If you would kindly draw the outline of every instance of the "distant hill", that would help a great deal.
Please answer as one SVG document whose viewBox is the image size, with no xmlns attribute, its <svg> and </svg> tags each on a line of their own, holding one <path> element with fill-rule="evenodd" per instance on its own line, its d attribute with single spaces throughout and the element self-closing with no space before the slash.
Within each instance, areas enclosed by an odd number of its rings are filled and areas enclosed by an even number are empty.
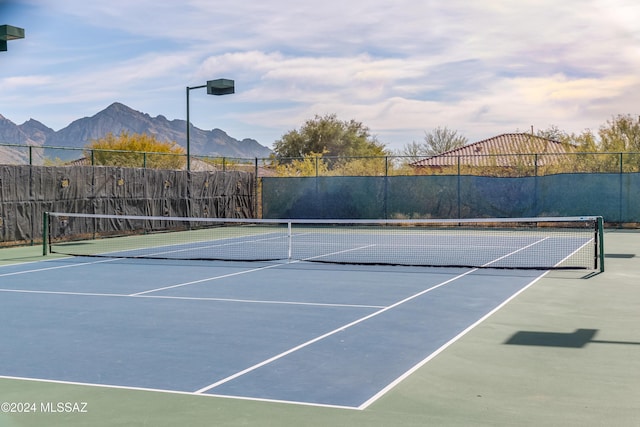
<svg viewBox="0 0 640 427">
<path fill-rule="evenodd" d="M 169 120 L 163 116 L 152 117 L 147 114 L 134 110 L 120 103 L 115 103 L 93 116 L 79 119 L 57 132 L 41 123 L 32 119 L 19 126 L 0 115 L 0 144 L 8 144 L 29 145 L 41 147 L 64 147 L 83 148 L 91 141 L 105 136 L 109 133 L 119 135 L 122 131 L 154 135 L 159 141 L 174 141 L 182 146 L 186 146 L 186 120 Z M 252 139 L 236 140 L 219 129 L 207 131 L 193 127 L 190 134 L 191 154 L 216 157 L 265 158 L 271 154 L 271 150 Z M 26 163 L 28 159 L 28 150 L 11 147 L 0 147 L 0 163 Z M 65 160 L 81 157 L 80 151 L 69 151 L 55 150 L 55 157 Z M 42 160 L 42 150 L 32 150 L 37 154 L 34 163 L 39 164 Z"/>
</svg>

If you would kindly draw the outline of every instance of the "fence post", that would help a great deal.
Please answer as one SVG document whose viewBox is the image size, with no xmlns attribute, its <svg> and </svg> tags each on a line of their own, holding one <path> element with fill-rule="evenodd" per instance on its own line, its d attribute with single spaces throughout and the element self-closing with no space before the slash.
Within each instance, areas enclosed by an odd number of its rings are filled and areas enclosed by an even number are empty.
<svg viewBox="0 0 640 427">
<path fill-rule="evenodd" d="M 461 157 L 459 154 L 457 157 L 457 218 L 460 219 L 461 215 Z"/>
<path fill-rule="evenodd" d="M 619 214 L 618 212 L 619 217 L 618 221 L 621 223 L 624 222 L 623 215 L 623 201 L 624 187 L 623 183 L 624 177 L 623 158 L 623 152 L 620 152 L 620 157 L 619 180 Z"/>
<path fill-rule="evenodd" d="M 533 211 L 534 216 L 537 216 L 539 212 L 538 203 L 538 184 L 539 186 L 538 179 L 538 161 L 539 157 L 537 153 L 536 152 L 534 159 L 534 198 L 533 205 L 534 213 Z"/>
<path fill-rule="evenodd" d="M 261 206 L 261 201 L 258 200 L 258 187 L 260 184 L 260 179 L 258 173 L 259 173 L 258 164 L 258 159 L 257 156 L 254 160 L 254 169 L 253 200 L 254 198 L 253 205 L 253 218 L 261 218 L 261 209 L 258 207 Z"/>
<path fill-rule="evenodd" d="M 388 182 L 389 178 L 388 173 L 388 156 L 385 156 L 385 175 L 383 179 L 384 179 L 384 200 L 383 213 L 384 219 L 388 219 L 389 214 L 388 211 Z"/>
<path fill-rule="evenodd" d="M 42 236 L 43 240 L 43 250 L 42 255 L 45 256 L 48 254 L 48 247 L 47 243 L 48 239 L 48 230 L 49 226 L 48 223 L 49 217 L 48 212 L 43 212 L 43 218 L 42 222 L 43 226 Z"/>
<path fill-rule="evenodd" d="M 623 152 L 621 152 L 619 153 L 620 159 L 620 173 L 621 175 L 624 171 L 623 164 Z"/>
</svg>

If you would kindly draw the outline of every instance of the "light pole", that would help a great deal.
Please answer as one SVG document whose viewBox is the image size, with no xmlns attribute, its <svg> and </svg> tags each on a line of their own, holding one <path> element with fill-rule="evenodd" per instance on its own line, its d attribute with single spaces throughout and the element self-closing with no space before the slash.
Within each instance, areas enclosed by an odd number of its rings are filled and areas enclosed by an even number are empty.
<svg viewBox="0 0 640 427">
<path fill-rule="evenodd" d="M 190 149 L 190 123 L 189 92 L 194 89 L 207 88 L 207 93 L 210 95 L 222 95 L 233 94 L 235 91 L 235 87 L 234 80 L 226 79 L 209 80 L 205 85 L 194 86 L 192 87 L 186 86 L 186 103 L 187 107 L 186 118 L 187 125 L 186 134 L 187 166 L 187 170 L 190 171 L 191 156 Z"/>
<path fill-rule="evenodd" d="M 7 51 L 7 41 L 10 40 L 21 39 L 25 37 L 24 29 L 16 27 L 9 25 L 0 25 L 0 51 Z"/>
</svg>

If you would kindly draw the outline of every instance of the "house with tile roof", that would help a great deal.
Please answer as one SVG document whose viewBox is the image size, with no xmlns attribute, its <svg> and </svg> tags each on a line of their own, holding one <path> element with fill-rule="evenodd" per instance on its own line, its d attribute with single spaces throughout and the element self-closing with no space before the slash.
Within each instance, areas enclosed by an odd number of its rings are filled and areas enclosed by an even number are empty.
<svg viewBox="0 0 640 427">
<path fill-rule="evenodd" d="M 567 160 L 568 154 L 576 152 L 576 147 L 572 145 L 527 133 L 510 133 L 500 135 L 457 148 L 438 155 L 419 160 L 410 164 L 413 168 L 427 170 L 434 172 L 454 168 L 476 168 L 480 169 L 489 168 L 508 170 L 525 167 L 546 167 L 561 163 Z"/>
</svg>

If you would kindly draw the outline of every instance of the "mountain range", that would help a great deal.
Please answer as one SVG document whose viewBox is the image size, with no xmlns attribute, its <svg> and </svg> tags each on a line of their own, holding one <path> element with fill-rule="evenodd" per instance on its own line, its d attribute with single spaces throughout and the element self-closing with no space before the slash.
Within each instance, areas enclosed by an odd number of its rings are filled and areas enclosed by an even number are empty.
<svg viewBox="0 0 640 427">
<path fill-rule="evenodd" d="M 159 141 L 173 141 L 186 148 L 186 120 L 169 120 L 162 115 L 155 117 L 135 110 L 121 103 L 115 103 L 91 117 L 87 117 L 76 120 L 57 132 L 33 118 L 18 126 L 0 114 L 0 144 L 27 145 L 46 148 L 57 147 L 83 148 L 93 140 L 101 138 L 110 133 L 117 135 L 123 132 L 154 135 Z M 266 158 L 271 154 L 271 150 L 252 139 L 244 139 L 240 141 L 231 137 L 221 129 L 202 130 L 192 126 L 190 134 L 190 153 L 197 156 L 252 158 Z M 18 147 L 0 145 L 0 163 L 19 164 L 27 164 L 29 160 L 28 150 Z M 55 156 L 63 160 L 72 160 L 82 157 L 82 152 L 74 150 L 55 150 Z M 43 154 L 35 154 L 33 164 L 40 164 L 43 160 Z M 32 150 L 37 153 L 42 153 L 43 150 Z"/>
</svg>

